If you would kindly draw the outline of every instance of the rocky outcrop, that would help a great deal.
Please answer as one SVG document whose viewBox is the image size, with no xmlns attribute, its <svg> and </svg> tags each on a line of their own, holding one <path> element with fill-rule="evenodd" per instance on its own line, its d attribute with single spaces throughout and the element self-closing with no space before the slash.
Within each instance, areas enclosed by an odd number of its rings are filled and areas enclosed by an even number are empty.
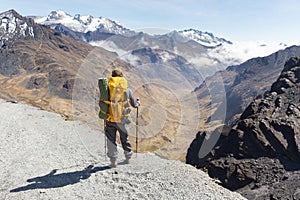
<svg viewBox="0 0 300 200">
<path fill-rule="evenodd" d="M 296 185 L 300 183 L 300 164 L 300 63 L 300 57 L 293 57 L 287 61 L 282 72 L 276 82 L 271 86 L 271 90 L 262 95 L 257 97 L 246 109 L 237 123 L 230 131 L 227 137 L 223 134 L 209 154 L 201 158 L 191 150 L 201 148 L 196 146 L 206 142 L 206 138 L 201 136 L 208 133 L 198 133 L 197 137 L 190 147 L 187 156 L 187 162 L 200 168 L 206 167 L 211 177 L 219 178 L 224 186 L 232 190 L 240 190 L 245 196 L 250 194 L 252 200 L 260 198 L 257 191 L 262 191 L 264 188 L 264 196 L 273 199 L 293 199 L 294 193 L 297 197 L 297 189 Z M 289 180 L 294 183 L 285 191 L 282 187 Z"/>
</svg>

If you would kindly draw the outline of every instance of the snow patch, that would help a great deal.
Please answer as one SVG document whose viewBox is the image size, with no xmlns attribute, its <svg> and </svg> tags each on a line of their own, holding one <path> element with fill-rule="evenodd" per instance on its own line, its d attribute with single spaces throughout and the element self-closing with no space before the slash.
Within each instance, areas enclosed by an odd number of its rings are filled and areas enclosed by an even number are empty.
<svg viewBox="0 0 300 200">
<path fill-rule="evenodd" d="M 34 32 L 33 27 L 29 27 L 29 35 L 33 37 L 34 37 Z"/>
<path fill-rule="evenodd" d="M 27 23 L 23 23 L 25 24 L 21 24 L 20 27 L 21 28 L 20 32 L 25 38 L 26 34 L 26 30 L 28 26 Z"/>
<path fill-rule="evenodd" d="M 25 21 L 16 17 L 15 16 L 13 11 L 10 11 L 0 14 L 0 40 L 2 41 L 2 45 L 4 40 L 8 40 L 17 36 L 18 37 L 24 37 L 29 36 L 34 37 L 33 27 L 29 26 Z"/>
</svg>

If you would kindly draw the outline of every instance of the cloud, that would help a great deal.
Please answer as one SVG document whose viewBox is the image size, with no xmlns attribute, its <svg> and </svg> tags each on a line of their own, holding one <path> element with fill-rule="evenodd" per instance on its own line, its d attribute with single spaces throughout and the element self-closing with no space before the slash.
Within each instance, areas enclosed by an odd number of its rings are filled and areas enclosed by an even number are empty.
<svg viewBox="0 0 300 200">
<path fill-rule="evenodd" d="M 116 52 L 118 54 L 119 58 L 127 62 L 128 62 L 133 65 L 138 65 L 138 61 L 139 61 L 138 57 L 131 54 L 131 53 L 124 50 L 118 47 L 114 42 L 110 41 L 93 41 L 95 42 L 90 42 L 91 45 L 101 47 L 107 50 L 112 52 Z"/>
</svg>

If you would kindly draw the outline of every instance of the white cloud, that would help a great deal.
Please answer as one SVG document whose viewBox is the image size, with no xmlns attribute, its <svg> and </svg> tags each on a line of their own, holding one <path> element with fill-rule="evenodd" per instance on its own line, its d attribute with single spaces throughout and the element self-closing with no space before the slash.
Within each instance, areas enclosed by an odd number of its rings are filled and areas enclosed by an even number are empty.
<svg viewBox="0 0 300 200">
<path fill-rule="evenodd" d="M 127 53 L 126 51 L 118 47 L 114 42 L 110 41 L 94 41 L 90 42 L 91 45 L 101 47 L 107 50 L 112 52 L 116 52 L 119 56 L 123 55 Z"/>
<path fill-rule="evenodd" d="M 224 44 L 218 48 L 213 49 L 208 51 L 208 55 L 213 58 L 216 58 L 226 65 L 228 66 L 230 65 L 239 64 L 248 60 L 255 57 L 262 57 L 267 56 L 281 49 L 288 47 L 288 45 L 283 43 L 275 42 L 253 41 L 242 41 L 238 42 L 236 41 L 232 43 L 234 44 Z"/>
<path fill-rule="evenodd" d="M 119 58 L 127 62 L 128 62 L 133 65 L 137 65 L 139 60 L 137 56 L 132 55 L 131 53 L 124 50 L 118 47 L 114 42 L 110 41 L 93 41 L 95 42 L 90 42 L 91 45 L 101 47 L 107 50 L 112 52 L 116 52 L 118 54 Z"/>
</svg>

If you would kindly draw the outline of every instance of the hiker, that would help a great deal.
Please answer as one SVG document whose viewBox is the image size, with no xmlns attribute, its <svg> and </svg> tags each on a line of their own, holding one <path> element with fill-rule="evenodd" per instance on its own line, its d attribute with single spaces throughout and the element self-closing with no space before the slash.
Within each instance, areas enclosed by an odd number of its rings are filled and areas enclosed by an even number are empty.
<svg viewBox="0 0 300 200">
<path fill-rule="evenodd" d="M 108 81 L 108 85 L 110 97 L 108 103 L 108 115 L 105 121 L 105 133 L 107 141 L 107 150 L 108 150 L 107 154 L 110 159 L 112 168 L 117 166 L 117 158 L 118 156 L 116 138 L 116 132 L 119 131 L 120 139 L 126 160 L 125 159 L 125 163 L 128 164 L 131 157 L 133 153 L 132 151 L 132 147 L 128 138 L 128 133 L 126 129 L 125 124 L 131 123 L 128 117 L 130 110 L 130 105 L 136 109 L 140 104 L 140 100 L 134 98 L 131 90 L 128 88 L 127 81 L 124 77 L 121 70 L 116 69 L 112 71 L 112 77 Z M 100 101 L 106 102 L 101 99 Z"/>
</svg>

